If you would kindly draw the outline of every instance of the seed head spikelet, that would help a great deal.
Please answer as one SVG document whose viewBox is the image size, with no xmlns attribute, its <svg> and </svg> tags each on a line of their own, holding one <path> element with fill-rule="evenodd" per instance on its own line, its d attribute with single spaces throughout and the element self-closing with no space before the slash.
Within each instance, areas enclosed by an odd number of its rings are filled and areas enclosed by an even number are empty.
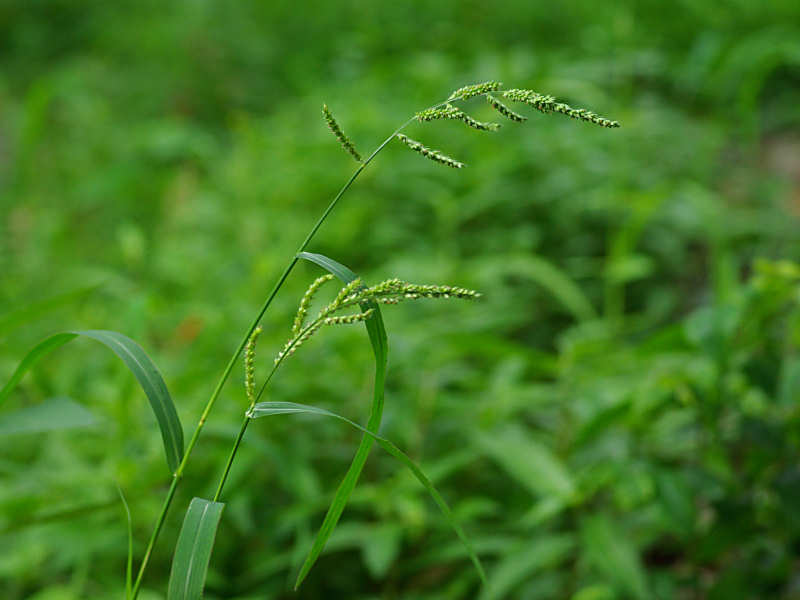
<svg viewBox="0 0 800 600">
<path fill-rule="evenodd" d="M 415 118 L 419 121 L 424 122 L 443 119 L 460 119 L 462 112 L 456 107 L 451 104 L 447 104 L 443 107 L 437 108 L 429 108 L 423 111 L 416 113 Z"/>
<path fill-rule="evenodd" d="M 384 304 L 397 304 L 402 301 L 428 298 L 451 299 L 476 299 L 480 297 L 480 293 L 464 288 L 445 285 L 427 285 L 410 283 L 396 278 L 388 279 L 370 287 L 365 287 L 359 277 L 341 288 L 334 300 L 322 308 L 309 324 L 305 323 L 310 298 L 330 277 L 323 276 L 313 282 L 301 300 L 301 308 L 298 313 L 290 338 L 275 358 L 275 365 L 295 353 L 297 349 L 325 325 L 346 325 L 365 321 L 371 317 L 375 309 L 371 308 L 352 314 L 343 315 L 335 314 L 345 309 L 360 305 L 367 300 Z"/>
<path fill-rule="evenodd" d="M 463 168 L 465 164 L 441 153 L 437 150 L 430 149 L 421 143 L 410 138 L 402 134 L 399 133 L 395 135 L 399 140 L 413 150 L 434 161 L 458 169 Z"/>
<path fill-rule="evenodd" d="M 430 108 L 420 112 L 416 113 L 415 117 L 418 121 L 423 122 L 446 119 L 449 120 L 459 120 L 471 127 L 478 130 L 487 131 L 496 131 L 500 126 L 495 123 L 486 123 L 478 121 L 451 104 L 448 104 L 440 108 Z"/>
<path fill-rule="evenodd" d="M 255 352 L 255 348 L 258 338 L 262 332 L 263 328 L 259 326 L 254 329 L 247 342 L 244 352 L 245 380 L 245 388 L 248 401 L 252 404 L 255 403 L 255 373 L 254 368 Z"/>
<path fill-rule="evenodd" d="M 292 330 L 292 336 L 296 335 L 302 330 L 307 314 L 309 306 L 314 296 L 321 286 L 334 278 L 332 274 L 325 274 L 314 281 L 309 287 L 302 298 L 295 318 Z"/>
<path fill-rule="evenodd" d="M 495 81 L 487 81 L 487 82 L 465 86 L 458 89 L 453 92 L 448 99 L 449 100 L 459 99 L 464 100 L 490 92 L 499 90 L 502 86 L 502 83 Z"/>
<path fill-rule="evenodd" d="M 525 103 L 545 114 L 555 112 L 560 113 L 572 118 L 581 120 L 609 128 L 615 128 L 620 126 L 619 122 L 602 117 L 591 111 L 582 108 L 578 109 L 572 107 L 564 103 L 558 102 L 553 96 L 540 94 L 531 90 L 517 89 L 503 91 L 503 97 L 507 98 L 514 101 Z"/>
<path fill-rule="evenodd" d="M 346 151 L 352 155 L 357 162 L 363 162 L 359 153 L 358 153 L 350 139 L 345 135 L 326 104 L 323 104 L 323 112 L 326 123 Z"/>
<path fill-rule="evenodd" d="M 528 118 L 515 112 L 509 108 L 492 95 L 487 93 L 486 98 L 490 105 L 498 112 L 505 117 L 516 122 L 524 122 Z"/>
</svg>

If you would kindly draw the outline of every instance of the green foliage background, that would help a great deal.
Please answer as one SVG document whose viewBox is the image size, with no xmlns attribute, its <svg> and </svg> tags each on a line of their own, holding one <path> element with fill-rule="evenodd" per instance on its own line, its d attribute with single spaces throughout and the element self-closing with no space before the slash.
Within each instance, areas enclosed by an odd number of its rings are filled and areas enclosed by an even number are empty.
<svg viewBox="0 0 800 600">
<path fill-rule="evenodd" d="M 491 3 L 463 0 L 387 3 L 10 1 L 0 6 L 0 382 L 31 346 L 55 330 L 115 328 L 141 342 L 164 374 L 186 429 L 193 427 L 217 377 L 278 273 L 325 205 L 354 168 L 325 127 L 320 108 L 325 101 L 364 153 L 410 115 L 464 84 L 493 79 L 547 93 L 622 121 L 622 130 L 607 130 L 539 113 L 488 136 L 447 121 L 410 129 L 409 134 L 468 163 L 463 171 L 448 171 L 394 144 L 370 167 L 312 245 L 375 282 L 388 277 L 475 287 L 486 295 L 479 304 L 402 305 L 384 310 L 391 345 L 384 434 L 422 463 L 473 538 L 487 566 L 490 584 L 482 589 L 461 547 L 417 482 L 376 448 L 326 553 L 297 595 L 288 590 L 360 435 L 340 424 L 301 416 L 254 422 L 232 472 L 206 598 L 565 598 L 576 600 L 675 598 L 800 598 L 800 355 L 800 229 L 800 9 L 796 1 Z M 127 528 L 114 482 L 124 488 L 133 514 L 137 563 L 168 484 L 159 434 L 140 390 L 120 362 L 92 343 L 75 341 L 31 372 L 0 414 L 62 395 L 76 399 L 100 420 L 92 428 L 0 437 L 0 596 L 52 600 L 122 597 Z M 268 399 L 318 404 L 363 423 L 369 403 L 372 367 L 366 334 L 360 329 L 324 332 L 286 365 Z M 210 497 L 246 404 L 238 370 L 199 441 L 145 582 L 144 599 L 163 598 L 178 527 L 191 496 Z M 287 337 L 296 302 L 318 269 L 301 264 L 268 315 L 259 347 L 263 370 Z"/>
</svg>

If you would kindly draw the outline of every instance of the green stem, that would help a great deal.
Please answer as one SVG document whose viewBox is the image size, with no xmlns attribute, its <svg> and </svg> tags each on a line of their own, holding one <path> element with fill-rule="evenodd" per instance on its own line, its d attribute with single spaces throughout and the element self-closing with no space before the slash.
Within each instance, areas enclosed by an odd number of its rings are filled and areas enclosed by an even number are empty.
<svg viewBox="0 0 800 600">
<path fill-rule="evenodd" d="M 215 502 L 219 501 L 222 491 L 230 470 L 235 456 L 245 432 L 251 419 L 249 417 L 245 417 L 231 451 L 222 476 L 219 483 L 217 490 L 213 498 L 214 503 Z"/>
<path fill-rule="evenodd" d="M 132 599 L 136 600 L 147 565 L 160 532 L 191 453 L 199 437 L 200 433 L 236 362 L 250 337 L 280 289 L 299 260 L 297 254 L 303 252 L 327 218 L 361 173 L 395 136 L 416 119 L 412 116 L 381 143 L 356 170 L 327 207 L 298 249 L 278 280 L 229 361 L 218 382 L 199 420 L 195 430 L 186 448 L 182 461 L 174 474 L 172 483 L 163 504 L 140 566 L 132 592 Z M 236 442 L 229 458 L 225 473 L 217 491 L 215 498 L 221 493 L 224 482 L 247 426 L 247 419 L 243 424 Z M 432 106 L 434 108 L 447 104 L 447 100 Z"/>
</svg>

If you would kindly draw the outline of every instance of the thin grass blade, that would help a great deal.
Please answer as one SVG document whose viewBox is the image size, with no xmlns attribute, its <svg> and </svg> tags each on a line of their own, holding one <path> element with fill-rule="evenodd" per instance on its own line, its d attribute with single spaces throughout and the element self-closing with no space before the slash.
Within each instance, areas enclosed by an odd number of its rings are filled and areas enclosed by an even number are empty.
<svg viewBox="0 0 800 600">
<path fill-rule="evenodd" d="M 121 488 L 117 483 L 117 489 L 124 508 L 126 517 L 128 542 L 126 566 L 125 585 L 125 590 L 126 600 L 130 600 L 132 593 L 132 570 L 133 548 L 133 543 L 132 520 L 129 506 Z"/>
<path fill-rule="evenodd" d="M 191 502 L 186 514 L 179 536 L 172 565 L 168 588 L 167 600 L 196 600 L 201 599 L 216 533 L 225 504 L 194 497 Z"/>
<path fill-rule="evenodd" d="M 310 550 L 300 570 L 295 585 L 295 590 L 301 584 L 320 555 L 337 524 L 362 471 L 373 444 L 373 437 L 364 434 L 349 468 L 338 488 Z M 375 377 L 373 389 L 373 399 L 367 425 L 368 430 L 377 431 L 380 427 L 382 418 L 384 399 L 384 389 L 388 352 L 388 340 L 379 306 L 372 301 L 361 303 L 361 310 L 374 309 L 372 315 L 365 324 L 373 350 L 375 361 Z M 298 257 L 314 263 L 328 271 L 345 283 L 352 281 L 358 277 L 351 269 L 324 255 L 305 252 L 301 252 Z"/>
<path fill-rule="evenodd" d="M 23 359 L 6 384 L 0 392 L 0 403 L 11 393 L 27 371 L 35 365 L 45 355 L 79 336 L 90 338 L 103 344 L 115 353 L 135 376 L 148 399 L 161 431 L 167 462 L 172 473 L 176 471 L 183 457 L 184 448 L 183 431 L 177 412 L 166 385 L 157 368 L 142 348 L 136 342 L 124 335 L 117 332 L 104 330 L 86 330 L 56 333 L 34 347 Z"/>
<path fill-rule="evenodd" d="M 311 414 L 330 417 L 346 423 L 360 431 L 371 439 L 376 441 L 385 451 L 405 465 L 429 493 L 445 517 L 448 523 L 463 543 L 469 556 L 476 568 L 482 581 L 486 582 L 485 573 L 478 557 L 465 533 L 454 517 L 447 503 L 430 480 L 416 463 L 407 455 L 389 440 L 375 433 L 340 415 L 319 407 L 287 402 L 262 402 L 255 405 L 247 415 L 251 418 L 256 418 L 281 414 Z"/>
<path fill-rule="evenodd" d="M 73 333 L 58 333 L 47 338 L 32 348 L 20 363 L 7 382 L 0 391 L 0 405 L 5 400 L 16 387 L 26 372 L 32 368 L 42 357 L 72 340 L 77 336 Z"/>
</svg>

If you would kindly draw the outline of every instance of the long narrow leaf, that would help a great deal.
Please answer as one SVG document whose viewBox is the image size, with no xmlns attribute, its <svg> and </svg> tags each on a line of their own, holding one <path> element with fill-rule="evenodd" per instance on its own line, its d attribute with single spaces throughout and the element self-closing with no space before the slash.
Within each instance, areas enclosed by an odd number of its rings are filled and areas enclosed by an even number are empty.
<svg viewBox="0 0 800 600">
<path fill-rule="evenodd" d="M 173 560 L 168 587 L 167 600 L 196 600 L 201 599 L 218 526 L 225 504 L 194 497 L 191 502 L 186 514 L 179 536 Z"/>
<path fill-rule="evenodd" d="M 128 546 L 127 550 L 126 571 L 125 580 L 126 600 L 131 599 L 132 589 L 132 570 L 133 548 L 133 543 L 132 520 L 130 510 L 127 502 L 120 486 L 117 484 L 117 489 L 125 511 L 127 527 Z"/>
<path fill-rule="evenodd" d="M 300 570 L 295 585 L 295 590 L 300 585 L 320 555 L 337 524 L 362 471 L 373 444 L 373 438 L 368 435 L 364 435 L 348 470 L 338 488 L 310 550 Z M 370 301 L 361 304 L 362 310 L 373 309 L 373 314 L 365 323 L 375 358 L 375 377 L 373 389 L 373 400 L 367 425 L 368 430 L 377 431 L 380 427 L 382 418 L 384 401 L 384 389 L 388 351 L 388 341 L 381 312 L 377 303 Z M 304 252 L 297 256 L 314 263 L 324 268 L 345 283 L 353 281 L 357 276 L 352 270 L 332 259 L 320 254 Z"/>
<path fill-rule="evenodd" d="M 288 402 L 260 402 L 248 414 L 250 418 L 255 418 L 280 414 L 312 414 L 330 417 L 346 423 L 357 429 L 377 442 L 385 451 L 405 465 L 414 475 L 430 494 L 450 525 L 463 543 L 482 580 L 486 583 L 485 574 L 479 559 L 465 533 L 455 519 L 448 505 L 431 481 L 414 461 L 389 440 L 375 433 L 340 415 L 318 407 Z"/>
<path fill-rule="evenodd" d="M 106 330 L 86 330 L 56 333 L 38 344 L 25 356 L 4 387 L 0 391 L 0 403 L 11 393 L 26 372 L 48 353 L 79 336 L 91 338 L 103 344 L 115 353 L 135 376 L 146 395 L 157 420 L 161 432 L 168 465 L 171 471 L 175 472 L 183 457 L 184 445 L 183 430 L 170 394 L 158 370 L 142 348 L 136 342 L 120 333 Z"/>
</svg>

